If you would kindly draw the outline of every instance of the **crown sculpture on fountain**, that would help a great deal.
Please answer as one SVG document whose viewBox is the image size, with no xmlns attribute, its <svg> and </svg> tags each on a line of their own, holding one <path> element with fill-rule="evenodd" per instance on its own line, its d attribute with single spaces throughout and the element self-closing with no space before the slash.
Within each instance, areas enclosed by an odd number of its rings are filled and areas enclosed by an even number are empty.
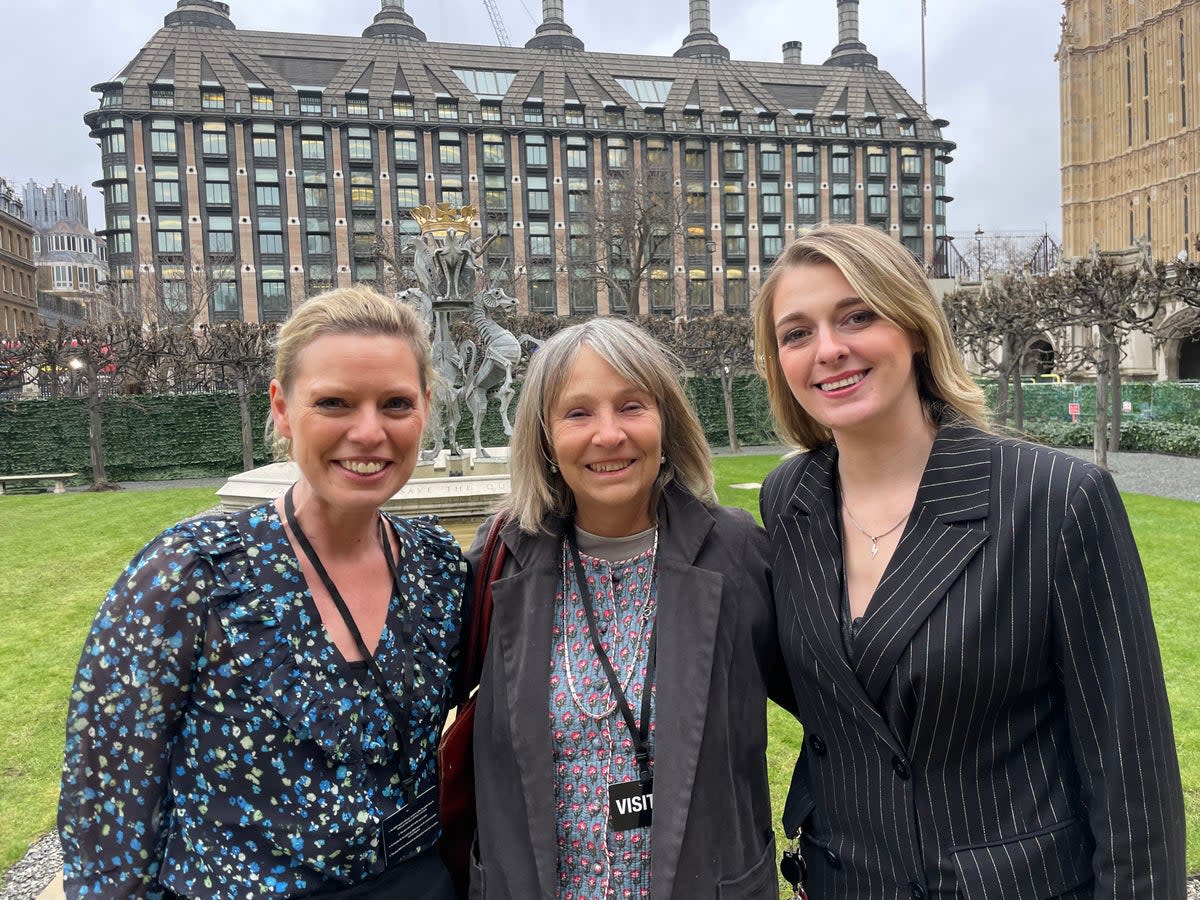
<svg viewBox="0 0 1200 900">
<path fill-rule="evenodd" d="M 430 327 L 434 367 L 440 376 L 432 391 L 436 422 L 432 448 L 423 453 L 423 458 L 432 459 L 448 446 L 452 455 L 462 456 L 456 436 L 464 401 L 471 413 L 476 457 L 489 457 L 482 445 L 481 430 L 490 396 L 496 398 L 506 436 L 513 434 L 508 412 L 514 393 L 514 373 L 522 358 L 522 347 L 541 343 L 528 335 L 517 336 L 491 319 L 493 313 L 512 310 L 518 301 L 503 290 L 507 260 L 488 273 L 484 255 L 488 246 L 502 234 L 497 231 L 485 238 L 471 236 L 477 221 L 477 210 L 471 206 L 456 207 L 446 202 L 416 207 L 411 214 L 419 227 L 419 234 L 406 238 L 401 251 L 412 252 L 414 276 L 419 285 L 397 293 L 397 298 L 413 305 L 421 312 Z M 477 338 L 454 343 L 451 326 L 453 315 L 462 314 L 476 328 Z"/>
</svg>

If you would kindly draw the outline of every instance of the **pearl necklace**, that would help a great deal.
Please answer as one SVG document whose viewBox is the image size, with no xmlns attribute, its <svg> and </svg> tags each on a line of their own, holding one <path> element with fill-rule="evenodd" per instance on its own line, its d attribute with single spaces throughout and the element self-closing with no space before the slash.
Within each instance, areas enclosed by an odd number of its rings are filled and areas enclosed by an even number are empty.
<svg viewBox="0 0 1200 900">
<path fill-rule="evenodd" d="M 568 610 L 571 584 L 571 566 L 568 543 L 564 538 L 562 554 L 563 590 L 563 649 L 568 690 L 574 704 L 580 713 L 595 720 L 601 720 L 612 714 L 618 708 L 615 695 L 607 708 L 597 712 L 587 706 L 574 682 L 573 669 L 570 647 Z M 625 694 L 637 667 L 648 625 L 655 612 L 655 604 L 652 599 L 656 578 L 658 531 L 656 527 L 652 546 L 648 560 L 651 570 L 646 582 L 645 594 L 640 605 L 638 634 L 634 645 L 631 664 L 620 687 Z M 585 572 L 577 572 L 577 578 L 586 578 Z M 610 585 L 612 568 L 610 564 Z"/>
</svg>

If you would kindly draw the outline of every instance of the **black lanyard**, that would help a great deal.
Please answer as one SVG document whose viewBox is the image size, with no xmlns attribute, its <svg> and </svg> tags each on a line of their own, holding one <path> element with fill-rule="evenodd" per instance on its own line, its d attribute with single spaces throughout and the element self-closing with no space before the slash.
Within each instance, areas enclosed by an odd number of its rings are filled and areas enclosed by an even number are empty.
<svg viewBox="0 0 1200 900">
<path fill-rule="evenodd" d="M 631 708 L 621 687 L 615 670 L 607 654 L 602 647 L 597 624 L 593 599 L 586 581 L 586 576 L 578 547 L 574 538 L 572 522 L 567 524 L 567 539 L 575 572 L 575 580 L 579 590 L 588 624 L 590 639 L 607 677 L 616 703 L 632 736 L 641 782 L 651 782 L 649 743 L 651 693 L 655 678 L 657 622 L 652 623 L 647 660 L 647 671 L 642 691 L 640 723 L 635 722 Z M 651 573 L 652 580 L 657 566 L 657 553 Z M 636 667 L 636 657 L 632 663 Z"/>
<path fill-rule="evenodd" d="M 284 505 L 286 521 L 301 548 L 313 566 L 343 619 L 366 663 L 367 667 L 395 721 L 395 733 L 403 753 L 407 757 L 407 744 L 405 724 L 407 720 L 407 711 L 401 701 L 392 690 L 378 663 L 369 651 L 348 607 L 301 527 L 295 515 L 293 496 L 293 488 L 289 487 L 284 498 Z M 384 552 L 397 594 L 402 592 L 395 560 L 382 515 L 379 526 Z"/>
</svg>

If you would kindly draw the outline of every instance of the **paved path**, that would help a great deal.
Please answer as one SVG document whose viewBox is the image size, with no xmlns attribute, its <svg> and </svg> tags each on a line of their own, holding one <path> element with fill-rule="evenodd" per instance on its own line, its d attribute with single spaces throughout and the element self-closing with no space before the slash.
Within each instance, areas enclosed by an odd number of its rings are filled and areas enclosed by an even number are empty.
<svg viewBox="0 0 1200 900">
<path fill-rule="evenodd" d="M 1200 459 L 1153 454 L 1129 453 L 1109 454 L 1109 467 L 1120 491 L 1200 502 Z M 54 876 L 61 868 L 61 860 L 54 835 L 47 835 L 34 844 L 24 859 L 7 874 L 0 900 L 64 900 L 60 876 Z M 130 490 L 151 490 L 172 487 L 219 487 L 225 480 L 219 478 L 145 482 L 124 482 L 121 487 Z M 782 454 L 788 451 L 784 446 L 743 447 L 742 454 Z M 1189 884 L 1188 900 L 1200 900 L 1200 879 L 1193 879 Z M 1091 450 L 1068 450 L 1071 454 L 1083 459 L 1092 460 Z M 730 455 L 722 448 L 714 451 L 717 456 Z"/>
</svg>

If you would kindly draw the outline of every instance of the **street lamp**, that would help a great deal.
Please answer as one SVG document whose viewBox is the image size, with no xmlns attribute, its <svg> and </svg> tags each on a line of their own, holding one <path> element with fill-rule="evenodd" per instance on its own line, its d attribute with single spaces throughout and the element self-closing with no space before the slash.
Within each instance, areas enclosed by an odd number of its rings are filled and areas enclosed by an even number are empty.
<svg viewBox="0 0 1200 900">
<path fill-rule="evenodd" d="M 979 224 L 974 234 L 977 245 L 977 268 L 979 281 L 981 284 L 983 280 L 982 257 L 982 239 L 984 232 Z"/>
</svg>

